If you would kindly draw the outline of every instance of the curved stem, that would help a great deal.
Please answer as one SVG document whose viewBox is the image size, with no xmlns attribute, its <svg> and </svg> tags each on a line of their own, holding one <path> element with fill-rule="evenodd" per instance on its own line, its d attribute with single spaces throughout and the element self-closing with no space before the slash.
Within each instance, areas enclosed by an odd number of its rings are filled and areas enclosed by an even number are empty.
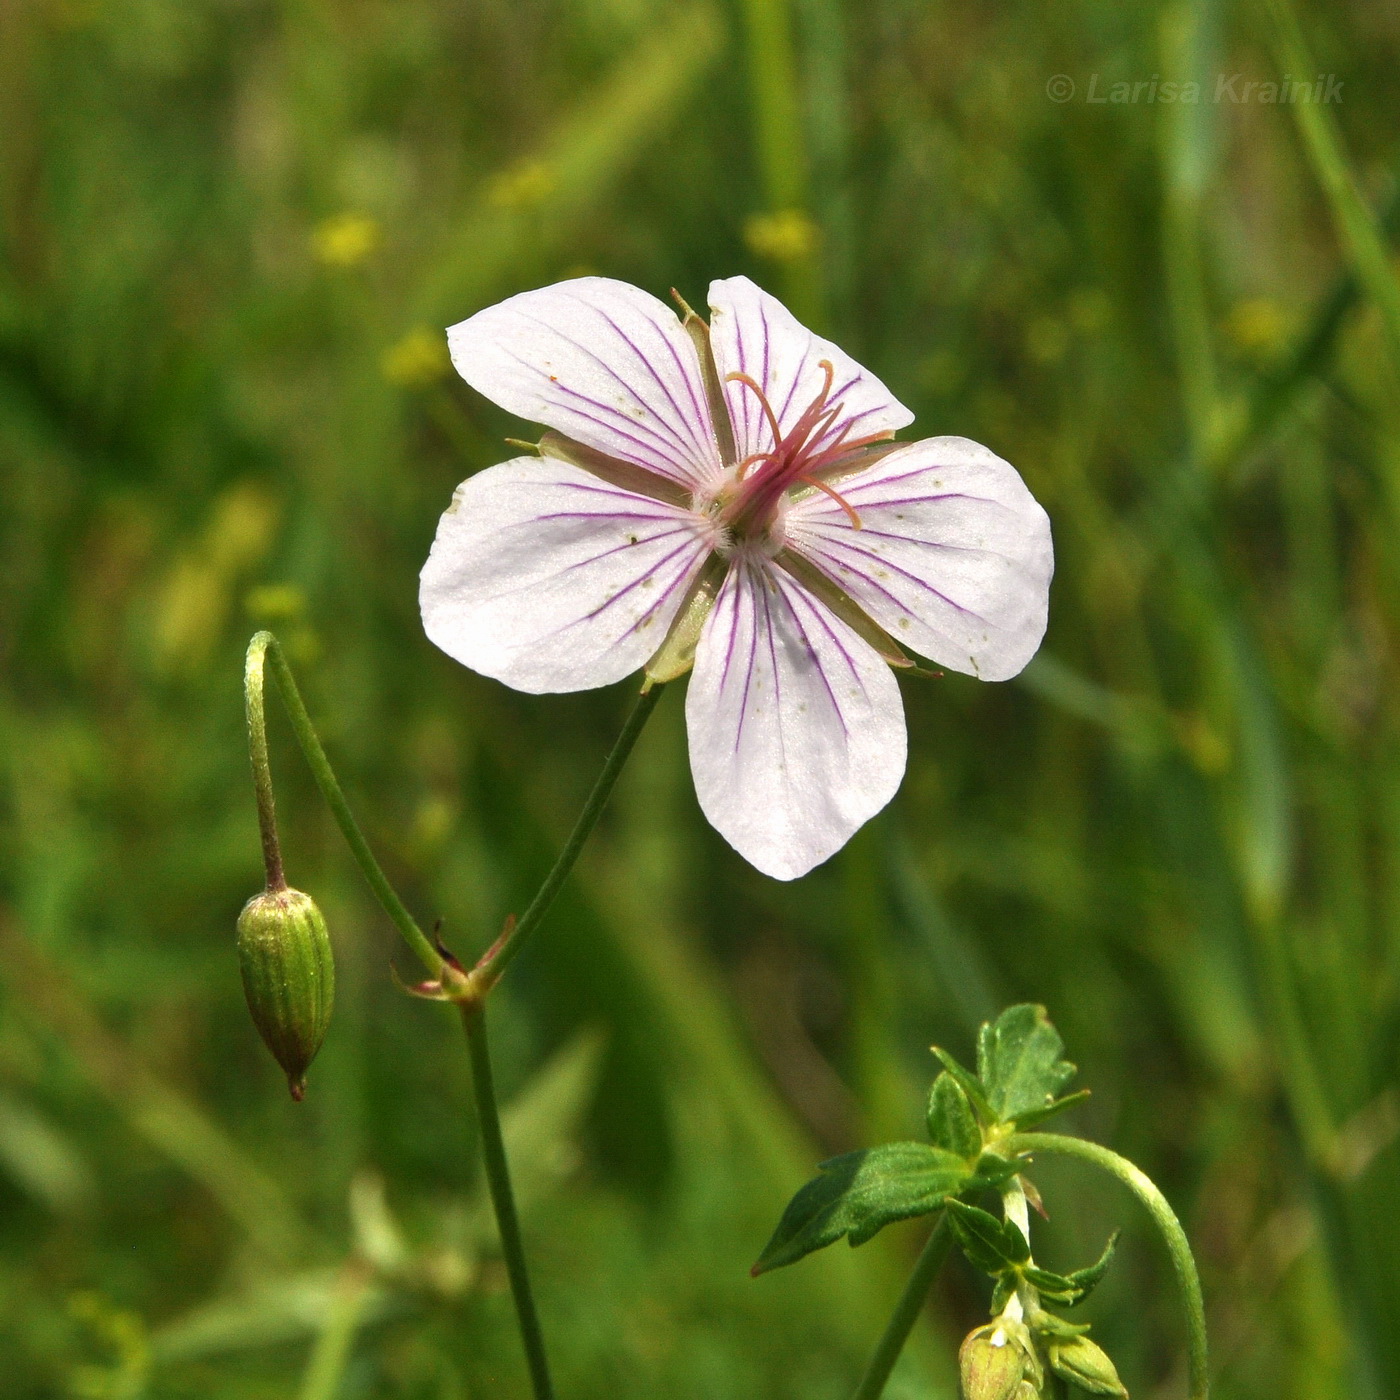
<svg viewBox="0 0 1400 1400">
<path fill-rule="evenodd" d="M 623 767 L 664 689 L 664 684 L 654 684 L 641 693 L 600 773 L 567 841 L 536 895 L 522 916 L 482 958 L 472 974 L 483 996 L 497 982 L 528 936 L 537 928 L 576 862 L 612 791 Z"/>
<path fill-rule="evenodd" d="M 267 888 L 271 891 L 283 890 L 286 885 L 276 825 L 275 803 L 267 741 L 264 693 L 264 671 L 263 660 L 266 644 L 258 647 L 259 637 L 271 634 L 259 634 L 250 646 L 245 661 L 244 692 L 250 757 L 256 795 L 261 842 L 266 874 Z"/>
<path fill-rule="evenodd" d="M 245 692 L 249 708 L 250 739 L 254 747 L 255 782 L 259 784 L 259 814 L 271 822 L 272 802 L 270 775 L 267 765 L 263 685 L 264 662 L 269 661 L 290 722 L 315 780 L 372 891 L 399 932 L 432 976 L 442 978 L 446 966 L 442 956 L 410 915 L 375 859 L 348 805 L 313 726 L 279 642 L 271 632 L 261 631 L 250 640 L 245 666 Z M 260 741 L 262 758 L 260 771 L 256 748 Z M 264 850 L 266 855 L 268 826 L 264 825 Z M 263 780 L 266 784 L 266 806 L 264 802 Z"/>
<path fill-rule="evenodd" d="M 1188 1332 L 1189 1393 L 1192 1400 L 1208 1400 L 1209 1384 L 1205 1313 L 1200 1283 L 1190 1246 L 1180 1222 L 1157 1186 L 1134 1164 L 1103 1146 L 1078 1138 L 1038 1132 L 1011 1135 L 1000 1147 L 1007 1155 L 1049 1153 L 1074 1157 L 1100 1167 L 1129 1187 L 1151 1214 L 1166 1243 L 1183 1300 Z"/>
<path fill-rule="evenodd" d="M 854 1394 L 853 1400 L 877 1400 L 882 1393 L 907 1339 L 923 1307 L 933 1280 L 949 1253 L 951 1238 L 946 1216 L 941 1216 L 923 1249 L 891 1317 Z"/>
<path fill-rule="evenodd" d="M 553 1390 L 540 1323 L 531 1288 L 496 1099 L 486 1026 L 484 1002 L 459 1007 L 469 1049 L 484 1166 L 533 1387 L 535 1400 L 553 1400 Z"/>
</svg>

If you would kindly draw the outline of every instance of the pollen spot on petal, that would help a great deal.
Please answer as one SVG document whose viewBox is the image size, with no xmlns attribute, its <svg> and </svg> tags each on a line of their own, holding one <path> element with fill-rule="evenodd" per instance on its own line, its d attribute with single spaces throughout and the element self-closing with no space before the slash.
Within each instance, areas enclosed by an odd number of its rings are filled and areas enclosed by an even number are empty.
<svg viewBox="0 0 1400 1400">
<path fill-rule="evenodd" d="M 629 545 L 635 545 L 639 543 L 638 535 L 630 534 L 627 537 L 627 541 Z"/>
<path fill-rule="evenodd" d="M 910 624 L 910 619 L 907 617 L 901 617 L 898 621 L 898 627 L 902 629 L 907 629 Z"/>
</svg>

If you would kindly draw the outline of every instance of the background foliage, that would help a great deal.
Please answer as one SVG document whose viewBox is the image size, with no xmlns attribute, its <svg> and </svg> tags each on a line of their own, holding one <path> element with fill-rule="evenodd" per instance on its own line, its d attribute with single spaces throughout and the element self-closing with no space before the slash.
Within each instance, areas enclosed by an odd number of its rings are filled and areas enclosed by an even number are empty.
<svg viewBox="0 0 1400 1400">
<path fill-rule="evenodd" d="M 1221 1397 L 1400 1394 L 1400 1105 L 1395 1078 L 1400 959 L 1400 394 L 1400 292 L 1373 213 L 1390 203 L 1400 124 L 1400 11 L 1378 0 L 1309 7 L 905 0 L 5 0 L 0 13 L 0 1364 L 10 1397 L 518 1397 L 525 1379 L 475 1167 L 463 1052 L 449 1017 L 392 989 L 390 930 L 363 890 L 278 718 L 273 722 L 290 876 L 327 909 L 342 971 L 339 1013 L 299 1108 L 249 1027 L 232 954 L 233 919 L 260 877 L 239 692 L 242 647 L 256 625 L 280 630 L 348 790 L 408 900 L 464 956 L 480 949 L 540 876 L 619 724 L 630 692 L 525 698 L 455 667 L 421 637 L 415 577 L 452 486 L 520 430 L 449 375 L 440 328 L 503 296 L 586 268 L 702 302 L 710 277 L 747 271 L 883 376 L 928 432 L 971 435 L 1015 462 L 1054 519 L 1059 567 L 1045 652 L 1017 683 L 908 682 L 911 770 L 898 800 L 839 857 L 794 887 L 756 876 L 698 818 L 685 764 L 680 692 L 665 697 L 579 874 L 507 984 L 494 1023 L 546 1322 L 565 1396 L 836 1397 L 847 1392 L 922 1236 L 917 1222 L 753 1281 L 746 1267 L 820 1156 L 918 1132 L 935 1040 L 967 1058 L 977 1021 L 1013 999 L 1045 1002 L 1095 1094 L 1074 1125 L 1140 1161 L 1174 1199 L 1202 1256 Z M 1179 1393 L 1181 1332 L 1162 1254 L 1127 1196 L 1047 1165 L 1038 1258 L 1074 1268 L 1124 1222 L 1119 1259 L 1088 1310 L 1135 1395 Z M 949 1396 L 954 1342 L 986 1309 L 976 1280 L 951 1269 L 890 1393 Z M 1272 78 L 1334 73 L 1342 100 L 1326 107 L 1212 100 L 1218 73 Z M 1086 102 L 1098 82 L 1202 79 L 1200 104 Z M 1078 85 L 1068 103 L 1046 96 L 1056 73 Z"/>
</svg>

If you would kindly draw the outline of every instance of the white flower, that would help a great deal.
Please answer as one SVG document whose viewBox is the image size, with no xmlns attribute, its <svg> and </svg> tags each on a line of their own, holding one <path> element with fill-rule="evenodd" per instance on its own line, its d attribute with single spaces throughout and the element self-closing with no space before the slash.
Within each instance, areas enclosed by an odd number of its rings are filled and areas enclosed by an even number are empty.
<svg viewBox="0 0 1400 1400">
<path fill-rule="evenodd" d="M 710 326 L 623 282 L 590 276 L 519 294 L 449 329 L 452 363 L 471 386 L 514 414 L 548 426 L 538 451 L 483 471 L 458 486 L 421 575 L 420 602 L 427 636 L 462 664 L 532 694 L 606 686 L 645 666 L 652 679 L 670 679 L 693 667 L 686 703 L 691 765 L 700 804 L 711 823 L 758 869 L 781 880 L 798 877 L 831 855 L 892 798 L 906 767 L 906 731 L 893 666 L 911 666 L 899 643 L 947 668 L 998 681 L 1016 675 L 1033 655 L 1045 631 L 1052 553 L 1048 519 L 1013 468 L 981 445 L 955 436 L 902 444 L 890 440 L 913 417 L 879 381 L 744 277 L 712 282 Z"/>
</svg>

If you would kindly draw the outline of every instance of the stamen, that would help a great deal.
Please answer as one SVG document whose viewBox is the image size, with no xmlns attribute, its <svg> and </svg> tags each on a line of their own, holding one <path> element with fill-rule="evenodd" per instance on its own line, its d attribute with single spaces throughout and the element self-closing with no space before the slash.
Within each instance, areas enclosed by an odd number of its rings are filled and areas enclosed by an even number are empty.
<svg viewBox="0 0 1400 1400">
<path fill-rule="evenodd" d="M 846 442 L 845 437 L 849 429 L 849 425 L 806 466 L 810 472 L 821 471 L 840 464 L 840 460 L 865 447 L 894 440 L 894 433 L 890 430 L 874 433 Z"/>
<path fill-rule="evenodd" d="M 768 452 L 759 452 L 750 455 L 737 464 L 736 473 L 736 480 L 743 480 L 747 468 L 753 463 L 771 458 L 773 454 Z"/>
<path fill-rule="evenodd" d="M 776 416 L 762 387 L 750 376 L 742 372 L 732 372 L 726 376 L 726 381 L 737 382 L 749 387 L 757 396 L 764 413 L 768 420 L 776 448 L 783 441 L 783 435 Z"/>
<path fill-rule="evenodd" d="M 861 520 L 854 508 L 831 486 L 817 478 L 807 475 L 797 477 L 798 481 L 811 486 L 823 492 L 836 502 L 843 510 L 849 518 L 854 529 L 859 530 L 863 529 Z"/>
</svg>

